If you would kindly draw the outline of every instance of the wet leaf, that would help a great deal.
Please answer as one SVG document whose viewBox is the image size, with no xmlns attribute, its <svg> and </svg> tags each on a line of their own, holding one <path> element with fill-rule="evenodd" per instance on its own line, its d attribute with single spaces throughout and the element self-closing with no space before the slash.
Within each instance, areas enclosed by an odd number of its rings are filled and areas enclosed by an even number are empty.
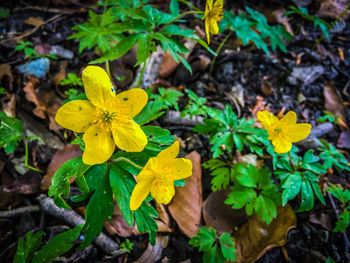
<svg viewBox="0 0 350 263">
<path fill-rule="evenodd" d="M 183 187 L 177 187 L 175 195 L 169 207 L 170 213 L 179 226 L 179 227 L 184 234 L 190 238 L 194 236 L 198 231 L 201 218 L 202 200 L 202 185 L 201 178 L 202 174 L 201 169 L 201 158 L 199 154 L 195 151 L 185 156 L 192 161 L 193 165 L 193 170 L 191 177 L 185 179 L 186 185 Z"/>
<path fill-rule="evenodd" d="M 237 262 L 252 263 L 254 262 L 272 248 L 284 245 L 287 241 L 288 231 L 292 228 L 296 227 L 296 217 L 294 212 L 288 204 L 287 206 L 278 208 L 277 218 L 272 221 L 270 225 L 263 223 L 255 216 L 248 219 L 248 222 L 243 225 L 234 235 L 237 246 Z"/>
<path fill-rule="evenodd" d="M 141 257 L 134 261 L 136 263 L 151 263 L 156 262 L 161 259 L 163 250 L 163 248 L 165 248 L 168 246 L 169 238 L 168 236 L 157 236 L 156 239 L 156 244 L 153 246 L 150 244 L 149 243 L 146 249 L 141 256 Z"/>
</svg>

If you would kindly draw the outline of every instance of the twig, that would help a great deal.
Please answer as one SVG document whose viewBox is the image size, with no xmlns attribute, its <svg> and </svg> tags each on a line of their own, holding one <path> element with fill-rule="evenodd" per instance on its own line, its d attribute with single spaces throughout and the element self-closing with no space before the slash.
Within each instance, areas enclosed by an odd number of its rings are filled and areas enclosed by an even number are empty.
<svg viewBox="0 0 350 263">
<path fill-rule="evenodd" d="M 25 213 L 30 213 L 39 212 L 41 209 L 39 205 L 32 205 L 34 206 L 30 206 L 22 207 L 10 210 L 4 211 L 0 211 L 0 218 L 12 218 L 17 217 Z"/>
<path fill-rule="evenodd" d="M 335 202 L 332 196 L 328 191 L 327 194 L 327 195 L 330 201 L 332 207 L 335 213 L 337 219 L 339 222 L 339 211 L 336 206 Z M 343 240 L 344 238 L 345 251 L 348 253 L 350 245 L 349 239 L 348 238 L 345 232 L 342 232 Z"/>
<path fill-rule="evenodd" d="M 73 210 L 68 210 L 61 208 L 56 205 L 52 199 L 43 194 L 41 194 L 37 199 L 43 211 L 50 215 L 54 217 L 62 220 L 73 226 L 76 226 L 85 223 L 85 220 L 78 214 Z M 95 240 L 96 245 L 101 249 L 107 253 L 112 254 L 115 256 L 118 256 L 125 253 L 125 251 L 119 249 L 119 245 L 106 235 L 102 232 Z"/>
<path fill-rule="evenodd" d="M 180 116 L 180 112 L 174 111 L 168 111 L 163 120 L 168 123 L 178 125 L 195 126 L 199 124 L 203 124 L 203 117 L 199 116 L 193 116 L 193 118 L 187 115 L 183 117 Z"/>
</svg>

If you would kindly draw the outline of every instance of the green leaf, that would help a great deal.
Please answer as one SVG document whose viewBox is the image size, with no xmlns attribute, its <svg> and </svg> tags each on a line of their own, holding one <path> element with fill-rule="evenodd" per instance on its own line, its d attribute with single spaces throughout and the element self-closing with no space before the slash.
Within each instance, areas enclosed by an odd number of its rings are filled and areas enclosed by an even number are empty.
<svg viewBox="0 0 350 263">
<path fill-rule="evenodd" d="M 286 179 L 282 185 L 283 190 L 284 188 L 282 195 L 282 205 L 285 206 L 288 202 L 288 201 L 293 199 L 300 193 L 301 189 L 302 182 L 302 178 L 300 173 L 296 173 L 292 174 L 288 174 L 287 181 Z"/>
<path fill-rule="evenodd" d="M 159 94 L 151 94 L 151 98 L 164 104 L 165 105 L 170 108 L 170 107 L 174 107 L 177 111 L 179 110 L 178 103 L 179 99 L 183 96 L 183 93 L 174 89 L 168 88 L 167 89 L 163 88 L 159 88 L 158 90 Z"/>
<path fill-rule="evenodd" d="M 168 107 L 161 102 L 157 101 L 149 101 L 145 107 L 143 109 L 138 115 L 134 117 L 134 119 L 139 125 L 143 125 L 148 123 L 158 118 L 164 114 L 166 109 Z"/>
<path fill-rule="evenodd" d="M 150 206 L 144 202 L 143 202 L 139 209 L 135 211 L 135 219 L 137 227 L 140 233 L 145 233 L 146 231 L 149 235 L 149 241 L 151 245 L 155 245 L 155 241 L 156 235 L 158 228 L 157 224 L 154 218 L 156 218 L 159 216 L 157 210 L 156 210 L 151 206 Z"/>
<path fill-rule="evenodd" d="M 94 239 L 95 237 L 99 235 L 102 230 L 104 223 L 106 219 L 110 219 L 113 213 L 114 206 L 113 203 L 113 196 L 109 178 L 110 168 L 107 164 L 102 164 L 100 165 L 95 165 L 87 172 L 85 177 L 89 187 L 93 192 L 86 209 L 85 219 L 86 221 L 83 228 L 84 240 L 80 246 L 80 248 L 84 248 L 90 244 Z"/>
<path fill-rule="evenodd" d="M 254 205 L 256 213 L 261 217 L 262 221 L 266 223 L 266 224 L 270 224 L 273 219 L 276 218 L 277 214 L 277 208 L 275 202 L 268 197 L 263 195 L 259 195 L 256 199 Z"/>
<path fill-rule="evenodd" d="M 79 236 L 82 229 L 82 225 L 80 225 L 72 229 L 59 234 L 47 242 L 47 243 L 42 249 L 37 252 L 33 259 L 32 263 L 47 263 L 51 262 L 59 256 L 67 252 L 73 247 L 74 243 L 74 242 Z"/>
<path fill-rule="evenodd" d="M 225 162 L 221 160 L 216 159 L 212 159 L 208 161 L 204 163 L 203 162 L 203 167 L 210 170 L 211 176 L 213 177 L 211 181 L 211 187 L 213 191 L 217 191 L 220 190 L 225 189 L 229 186 L 231 179 L 233 171 L 232 167 L 230 166 Z"/>
<path fill-rule="evenodd" d="M 301 189 L 301 202 L 298 212 L 302 212 L 311 210 L 313 208 L 314 204 L 314 196 L 311 185 L 309 181 L 306 180 L 302 182 Z"/>
<path fill-rule="evenodd" d="M 236 249 L 234 240 L 229 233 L 224 232 L 220 237 L 220 240 L 219 240 L 221 248 L 221 251 L 226 261 L 235 261 L 236 259 Z"/>
<path fill-rule="evenodd" d="M 42 242 L 42 237 L 46 234 L 42 231 L 39 231 L 33 234 L 31 231 L 26 234 L 24 238 L 19 238 L 16 252 L 13 263 L 22 263 L 31 262 L 31 260 L 34 254 L 40 246 Z"/>
<path fill-rule="evenodd" d="M 169 8 L 170 12 L 174 17 L 179 16 L 180 12 L 178 0 L 171 0 L 170 3 L 170 4 Z"/>
<path fill-rule="evenodd" d="M 334 230 L 336 232 L 344 232 L 348 227 L 350 223 L 350 212 L 348 210 L 344 210 L 339 216 L 339 220 L 336 222 L 336 226 Z"/>
<path fill-rule="evenodd" d="M 161 146 L 167 146 L 171 145 L 174 141 L 175 139 L 173 135 L 171 135 L 170 131 L 162 128 L 158 126 L 142 126 L 142 129 L 145 133 L 148 139 L 148 143 L 147 147 L 149 150 L 149 144 L 153 143 L 152 144 L 154 148 L 155 147 L 154 143 L 155 145 L 159 146 L 154 149 L 158 151 L 162 150 Z"/>
<path fill-rule="evenodd" d="M 110 178 L 110 182 L 113 193 L 119 208 L 121 211 L 125 220 L 128 224 L 128 225 L 132 226 L 134 222 L 134 217 L 132 212 L 130 209 L 130 200 L 131 194 L 136 184 L 134 179 L 131 174 L 122 169 L 117 163 L 111 164 Z"/>
<path fill-rule="evenodd" d="M 254 190 L 250 188 L 246 188 L 238 185 L 235 185 L 232 189 L 232 190 L 228 195 L 226 201 L 225 199 L 225 204 L 231 205 L 233 209 L 240 209 L 247 205 L 251 204 L 253 202 L 257 195 L 255 191 Z M 250 214 L 252 213 L 247 213 Z"/>
<path fill-rule="evenodd" d="M 60 167 L 55 173 L 52 178 L 51 183 L 48 194 L 51 198 L 52 197 L 57 205 L 64 208 L 71 208 L 64 199 L 69 197 L 70 189 L 70 179 L 75 178 L 82 192 L 88 192 L 88 188 L 85 181 L 84 177 L 83 177 L 90 167 L 89 165 L 84 164 L 81 157 L 77 157 L 67 161 L 63 164 Z"/>
<path fill-rule="evenodd" d="M 9 117 L 2 111 L 0 111 L 0 148 L 4 148 L 6 153 L 9 154 L 13 153 L 16 149 L 19 143 L 23 138 L 23 126 L 22 122 L 18 119 Z"/>
<path fill-rule="evenodd" d="M 91 62 L 92 64 L 101 63 L 108 61 L 112 61 L 117 59 L 121 57 L 127 53 L 134 45 L 143 34 L 136 34 L 128 36 L 121 41 L 114 47 L 100 58 L 95 60 Z"/>
<path fill-rule="evenodd" d="M 151 53 L 151 52 L 155 50 L 155 46 L 150 37 L 148 34 L 141 34 L 137 41 L 137 62 L 135 66 L 139 65 L 145 62 L 149 57 Z"/>
<path fill-rule="evenodd" d="M 215 229 L 211 227 L 200 227 L 198 232 L 197 233 L 189 242 L 190 245 L 194 247 L 198 247 L 199 251 L 207 251 L 214 245 L 216 238 L 216 236 L 217 234 Z"/>
</svg>

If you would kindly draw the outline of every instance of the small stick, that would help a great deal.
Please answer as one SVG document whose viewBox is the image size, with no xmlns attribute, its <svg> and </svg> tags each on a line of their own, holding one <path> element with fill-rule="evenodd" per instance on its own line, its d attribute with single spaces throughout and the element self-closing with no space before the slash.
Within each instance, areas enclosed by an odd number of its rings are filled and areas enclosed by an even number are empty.
<svg viewBox="0 0 350 263">
<path fill-rule="evenodd" d="M 32 205 L 34 206 L 30 206 L 22 207 L 10 210 L 4 211 L 0 211 L 0 218 L 12 218 L 17 217 L 25 213 L 28 213 L 39 212 L 41 209 L 39 205 Z"/>
<path fill-rule="evenodd" d="M 62 220 L 73 226 L 76 226 L 85 223 L 85 220 L 78 214 L 73 210 L 68 210 L 61 208 L 56 205 L 52 199 L 43 194 L 41 194 L 37 199 L 43 211 L 50 215 L 54 217 Z M 102 232 L 95 240 L 96 245 L 105 252 L 114 256 L 118 256 L 126 252 L 123 250 L 119 250 L 119 245 L 106 235 Z"/>
</svg>

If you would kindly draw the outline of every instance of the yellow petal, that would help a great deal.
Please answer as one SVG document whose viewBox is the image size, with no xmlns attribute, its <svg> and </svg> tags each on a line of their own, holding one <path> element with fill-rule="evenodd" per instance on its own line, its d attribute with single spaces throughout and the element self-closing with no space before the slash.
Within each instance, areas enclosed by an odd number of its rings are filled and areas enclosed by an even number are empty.
<svg viewBox="0 0 350 263">
<path fill-rule="evenodd" d="M 151 157 L 146 164 L 139 174 L 137 175 L 137 179 L 138 181 L 149 180 L 154 179 L 155 175 L 156 175 L 155 172 L 159 172 L 158 165 L 157 166 L 158 162 L 157 159 L 155 157 Z"/>
<path fill-rule="evenodd" d="M 288 125 L 292 125 L 296 124 L 297 118 L 296 113 L 292 111 L 290 111 L 281 119 L 281 123 L 282 121 L 283 123 Z"/>
<path fill-rule="evenodd" d="M 73 131 L 79 133 L 84 132 L 91 126 L 95 119 L 94 111 L 95 113 L 95 108 L 89 101 L 85 100 L 74 100 L 63 105 L 59 108 L 56 114 L 55 119 L 58 124 L 65 128 Z"/>
<path fill-rule="evenodd" d="M 287 127 L 287 128 L 284 132 L 283 130 L 283 134 L 286 139 L 287 140 L 291 142 L 296 142 L 304 140 L 310 133 L 312 128 L 311 124 L 305 123 L 298 123 L 300 124 L 295 124 Z"/>
<path fill-rule="evenodd" d="M 218 22 L 222 19 L 223 15 L 223 0 L 219 0 L 215 1 L 215 2 L 213 6 L 213 11 L 211 12 L 215 15 L 214 16 L 213 18 Z"/>
<path fill-rule="evenodd" d="M 165 149 L 158 154 L 157 157 L 158 158 L 160 159 L 160 163 L 161 162 L 165 160 L 168 160 L 175 159 L 179 153 L 180 145 L 178 141 L 175 141 L 171 146 Z"/>
<path fill-rule="evenodd" d="M 130 202 L 130 209 L 133 210 L 133 211 L 138 209 L 142 203 L 147 197 L 149 194 L 151 189 L 151 185 L 152 181 L 150 180 L 147 180 L 143 181 L 139 181 L 136 185 L 131 195 Z"/>
<path fill-rule="evenodd" d="M 85 149 L 83 155 L 83 163 L 91 165 L 98 164 L 102 163 L 106 161 L 111 157 L 113 153 L 115 148 L 115 144 L 113 140 L 111 132 L 107 130 L 102 129 L 97 125 L 93 125 L 84 133 L 83 140 L 85 144 Z"/>
<path fill-rule="evenodd" d="M 115 97 L 115 93 L 112 90 L 113 87 L 109 77 L 105 70 L 100 67 L 94 66 L 89 66 L 84 69 L 82 76 L 82 82 L 83 80 L 86 95 L 92 104 L 104 110 L 106 104 Z"/>
<path fill-rule="evenodd" d="M 209 30 L 210 34 L 211 34 L 215 35 L 219 33 L 219 28 L 218 24 L 214 19 L 210 19 L 209 22 Z"/>
<path fill-rule="evenodd" d="M 272 143 L 274 147 L 274 151 L 277 153 L 281 153 L 280 154 L 289 152 L 290 151 L 292 147 L 292 143 L 287 141 L 282 138 L 277 138 L 273 140 L 272 139 Z"/>
<path fill-rule="evenodd" d="M 152 183 L 151 189 L 151 193 L 152 197 L 156 200 L 156 202 L 163 204 L 169 204 L 171 200 L 175 194 L 175 190 L 174 185 L 172 180 L 161 180 L 155 179 Z"/>
<path fill-rule="evenodd" d="M 205 15 L 206 15 L 211 11 L 213 4 L 213 0 L 207 0 L 206 3 L 205 11 Z"/>
<path fill-rule="evenodd" d="M 131 119 L 123 121 L 114 121 L 112 124 L 112 129 L 114 141 L 118 148 L 128 152 L 142 152 L 146 145 L 148 141 L 146 136 L 140 126 Z"/>
<path fill-rule="evenodd" d="M 268 130 L 269 129 L 277 122 L 279 122 L 279 119 L 271 113 L 267 111 L 259 111 L 257 114 L 257 118 L 259 122 L 260 122 L 263 127 L 264 128 Z"/>
<path fill-rule="evenodd" d="M 174 177 L 174 180 L 178 180 L 186 178 L 192 175 L 192 164 L 191 160 L 184 158 L 176 158 L 170 165 L 169 163 L 169 168 Z"/>
<path fill-rule="evenodd" d="M 208 45 L 209 43 L 210 45 L 210 27 L 209 22 L 210 24 L 210 20 L 211 19 L 207 18 L 205 20 L 205 31 Z"/>
<path fill-rule="evenodd" d="M 136 116 L 145 106 L 148 100 L 148 96 L 146 92 L 142 89 L 136 88 L 125 91 L 118 94 L 117 95 L 115 100 L 117 100 L 116 104 L 117 104 L 118 108 L 125 114 L 132 117 Z"/>
</svg>

